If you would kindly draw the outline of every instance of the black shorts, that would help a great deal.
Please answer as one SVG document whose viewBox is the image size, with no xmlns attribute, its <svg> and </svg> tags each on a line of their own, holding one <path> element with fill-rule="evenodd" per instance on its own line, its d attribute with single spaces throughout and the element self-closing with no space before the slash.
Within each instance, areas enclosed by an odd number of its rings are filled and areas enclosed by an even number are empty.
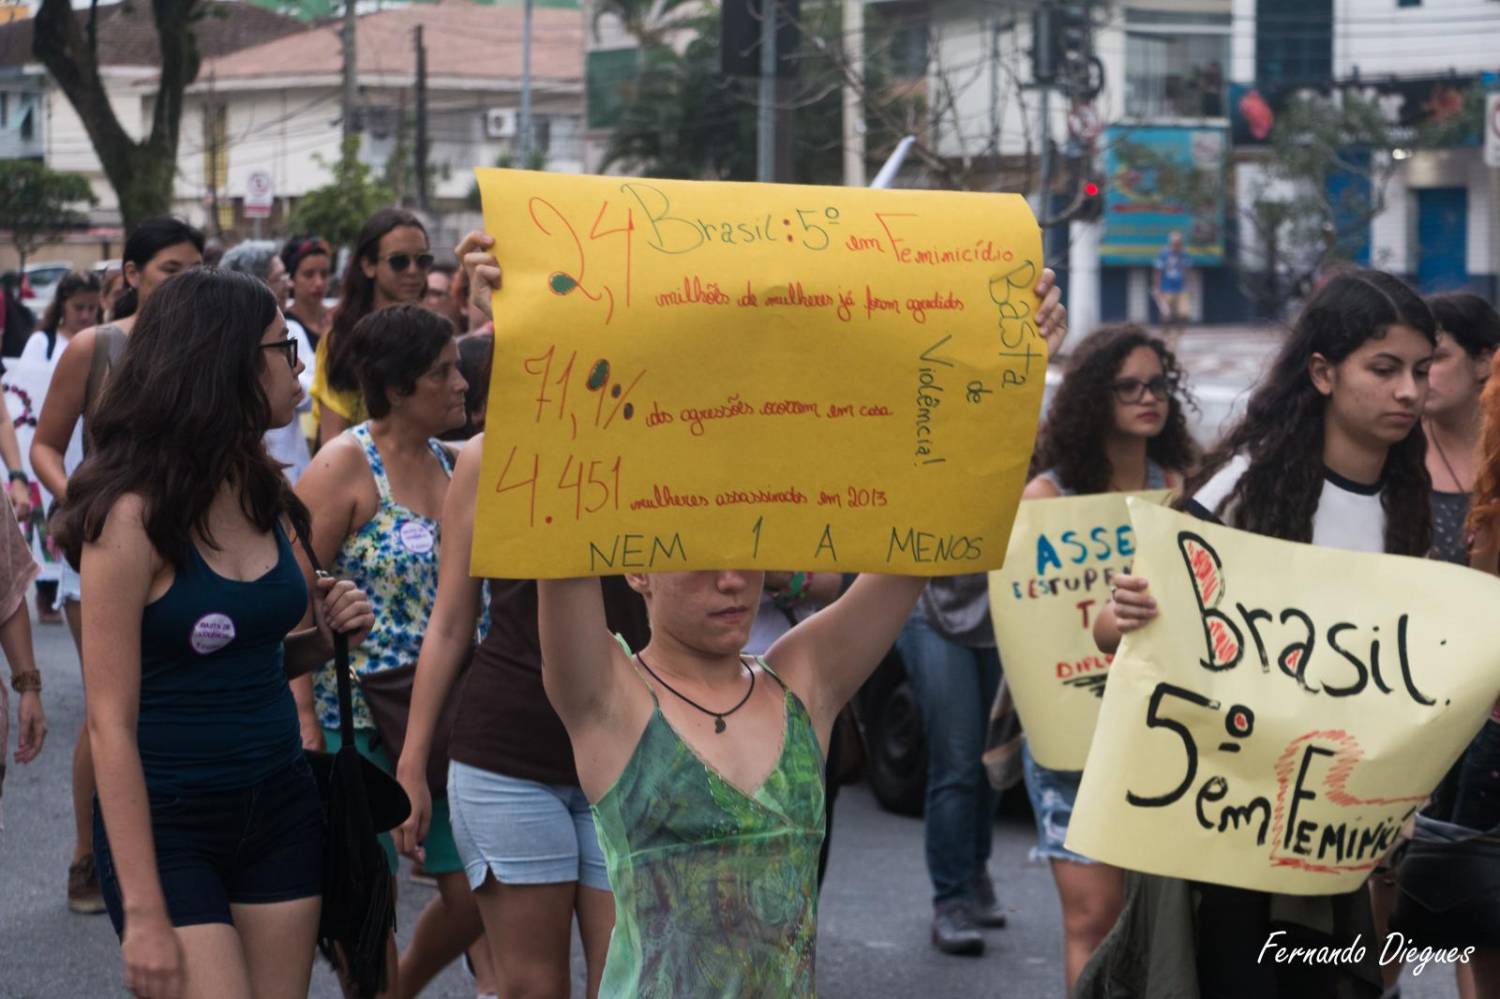
<svg viewBox="0 0 1500 999">
<path fill-rule="evenodd" d="M 151 823 L 158 873 L 173 926 L 232 922 L 230 904 L 267 904 L 321 895 L 322 809 L 317 785 L 305 759 L 299 755 L 296 761 L 252 787 L 233 792 L 179 796 L 149 794 Z M 94 810 L 93 847 L 105 904 L 117 933 L 124 933 L 123 900 L 97 797 Z"/>
</svg>

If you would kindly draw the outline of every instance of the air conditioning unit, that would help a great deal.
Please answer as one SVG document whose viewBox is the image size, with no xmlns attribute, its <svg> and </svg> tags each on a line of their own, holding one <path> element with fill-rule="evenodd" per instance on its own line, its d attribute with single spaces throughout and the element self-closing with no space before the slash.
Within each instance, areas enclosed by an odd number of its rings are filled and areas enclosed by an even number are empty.
<svg viewBox="0 0 1500 999">
<path fill-rule="evenodd" d="M 487 137 L 494 139 L 511 138 L 517 134 L 518 115 L 516 110 L 508 108 L 490 108 L 485 113 L 485 132 Z"/>
</svg>

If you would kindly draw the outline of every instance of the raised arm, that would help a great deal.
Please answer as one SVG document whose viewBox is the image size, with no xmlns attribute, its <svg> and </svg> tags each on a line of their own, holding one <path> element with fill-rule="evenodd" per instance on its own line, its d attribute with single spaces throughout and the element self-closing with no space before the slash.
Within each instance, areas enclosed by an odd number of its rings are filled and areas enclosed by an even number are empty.
<svg viewBox="0 0 1500 999">
<path fill-rule="evenodd" d="M 140 633 L 142 614 L 161 562 L 145 533 L 140 498 L 128 495 L 115 504 L 97 541 L 83 545 L 81 569 L 83 601 L 82 655 L 85 682 L 87 726 L 94 755 L 98 797 L 123 897 L 125 926 L 122 949 L 126 967 L 126 987 L 138 995 L 176 996 L 182 983 L 182 951 L 170 920 L 157 869 L 147 792 L 136 737 L 141 682 Z"/>
<path fill-rule="evenodd" d="M 618 718 L 618 696 L 625 687 L 622 680 L 633 676 L 624 652 L 608 629 L 600 579 L 588 578 L 538 581 L 538 622 L 543 664 L 543 682 L 550 702 L 575 741 L 583 733 L 611 723 Z"/>
<path fill-rule="evenodd" d="M 836 716 L 890 650 L 927 582 L 927 578 L 861 574 L 843 596 L 784 635 L 773 645 L 766 658 L 806 702 L 820 736 L 826 737 Z"/>
<path fill-rule="evenodd" d="M 413 688 L 405 740 L 396 772 L 412 803 L 412 813 L 395 834 L 398 849 L 407 855 L 420 856 L 420 845 L 426 835 L 431 813 L 431 798 L 426 776 L 432 741 L 442 709 L 470 651 L 480 611 L 481 582 L 469 576 L 470 559 L 483 439 L 482 433 L 468 442 L 459 456 L 446 494 L 442 513 L 438 587 L 435 603 L 423 638 Z"/>
<path fill-rule="evenodd" d="M 38 479 L 51 495 L 61 502 L 67 496 L 64 457 L 76 425 L 82 413 L 87 380 L 96 342 L 94 328 L 89 328 L 75 335 L 63 351 L 54 370 L 36 427 L 30 450 L 31 464 Z"/>
</svg>

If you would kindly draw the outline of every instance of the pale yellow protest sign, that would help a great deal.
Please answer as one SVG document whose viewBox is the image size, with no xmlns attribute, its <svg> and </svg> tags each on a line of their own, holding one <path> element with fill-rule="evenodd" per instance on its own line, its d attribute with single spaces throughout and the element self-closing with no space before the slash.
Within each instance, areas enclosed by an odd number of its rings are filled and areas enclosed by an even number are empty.
<svg viewBox="0 0 1500 999">
<path fill-rule="evenodd" d="M 1169 490 L 1134 493 L 1117 493 L 1021 501 L 1013 527 L 1004 568 L 990 573 L 990 596 L 993 626 L 1007 682 L 1033 758 L 1044 767 L 1068 771 L 1083 770 L 1103 695 L 1111 657 L 1098 651 L 1092 636 L 1093 617 L 1107 604 L 1113 575 L 1129 569 L 1135 554 L 1135 539 L 1125 500 L 1133 494 L 1148 502 L 1165 503 Z"/>
<path fill-rule="evenodd" d="M 1011 195 L 691 182 L 479 169 L 485 217 L 505 279 L 494 299 L 495 347 L 473 558 L 475 573 L 508 577 L 549 577 L 688 569 L 757 568 L 947 574 L 1000 566 L 1032 445 L 1046 367 L 1046 348 L 1035 322 L 1040 231 L 1022 198 Z"/>
<path fill-rule="evenodd" d="M 1500 631 L 1487 625 L 1500 598 L 1500 579 L 1437 561 L 1341 551 L 1263 538 L 1131 500 L 1138 549 L 1135 572 L 1148 579 L 1160 617 L 1127 638 L 1116 655 L 1069 830 L 1068 849 L 1124 868 L 1261 890 L 1306 895 L 1352 892 L 1397 842 L 1400 831 L 1484 722 L 1500 689 Z"/>
</svg>

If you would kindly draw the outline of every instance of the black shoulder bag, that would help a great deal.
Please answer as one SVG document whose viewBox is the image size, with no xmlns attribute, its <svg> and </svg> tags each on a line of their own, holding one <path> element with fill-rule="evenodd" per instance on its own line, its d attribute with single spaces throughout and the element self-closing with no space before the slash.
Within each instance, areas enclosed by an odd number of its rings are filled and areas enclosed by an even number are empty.
<svg viewBox="0 0 1500 999">
<path fill-rule="evenodd" d="M 410 802 L 395 778 L 358 753 L 356 746 L 347 635 L 334 634 L 335 664 L 339 702 L 341 745 L 336 753 L 306 751 L 323 803 L 322 905 L 318 941 L 320 950 L 360 999 L 372 998 L 386 987 L 386 940 L 395 927 L 395 900 L 388 861 L 376 835 L 400 825 L 410 815 Z M 325 575 L 307 540 L 298 538 L 316 574 Z"/>
</svg>

